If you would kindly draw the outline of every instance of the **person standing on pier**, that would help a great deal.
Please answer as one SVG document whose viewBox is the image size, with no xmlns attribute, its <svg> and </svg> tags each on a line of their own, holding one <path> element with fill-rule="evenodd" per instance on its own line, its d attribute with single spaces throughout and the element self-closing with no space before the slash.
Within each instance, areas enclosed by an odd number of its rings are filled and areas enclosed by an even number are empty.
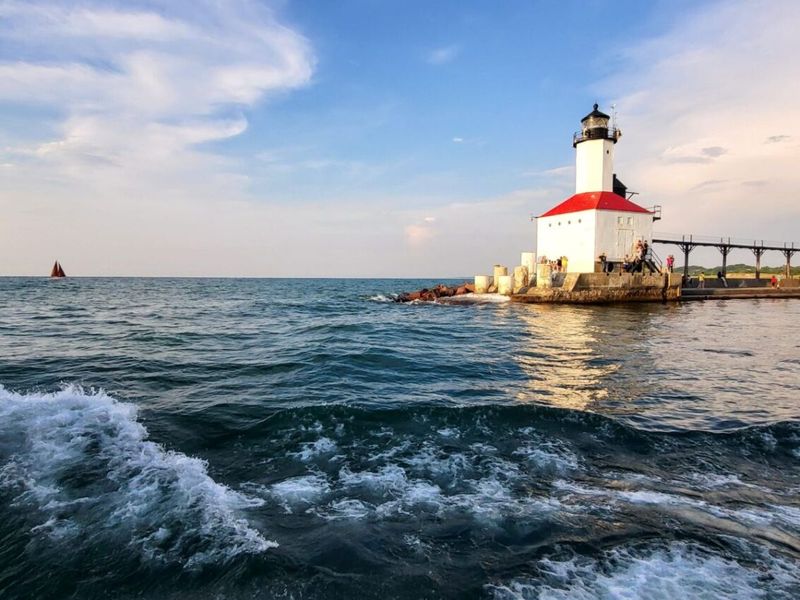
<svg viewBox="0 0 800 600">
<path fill-rule="evenodd" d="M 718 271 L 717 276 L 718 280 L 720 280 L 724 286 L 724 287 L 728 288 L 728 284 L 725 275 L 721 272 L 723 271 Z"/>
<path fill-rule="evenodd" d="M 670 255 L 667 256 L 666 263 L 667 269 L 669 273 L 673 273 L 674 261 L 674 256 L 670 254 Z"/>
</svg>

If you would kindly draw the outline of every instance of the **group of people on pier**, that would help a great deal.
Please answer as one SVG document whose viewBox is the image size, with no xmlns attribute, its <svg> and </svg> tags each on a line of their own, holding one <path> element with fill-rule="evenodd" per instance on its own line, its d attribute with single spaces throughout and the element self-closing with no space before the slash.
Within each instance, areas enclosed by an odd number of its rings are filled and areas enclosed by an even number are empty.
<svg viewBox="0 0 800 600">
<path fill-rule="evenodd" d="M 549 264 L 552 273 L 565 272 L 565 274 L 568 270 L 568 259 L 566 256 L 562 256 L 554 260 L 550 260 L 546 257 L 542 257 L 538 260 L 540 264 Z"/>
<path fill-rule="evenodd" d="M 647 269 L 653 274 L 660 271 L 653 261 L 653 255 L 648 241 L 639 239 L 636 243 L 634 249 L 633 256 L 626 254 L 620 264 L 620 272 L 635 273 L 640 273 Z M 601 264 L 602 272 L 609 273 L 614 272 L 616 265 L 614 262 L 608 261 L 605 253 L 602 253 L 598 258 Z M 667 261 L 667 268 L 671 271 L 674 261 L 671 254 Z"/>
</svg>

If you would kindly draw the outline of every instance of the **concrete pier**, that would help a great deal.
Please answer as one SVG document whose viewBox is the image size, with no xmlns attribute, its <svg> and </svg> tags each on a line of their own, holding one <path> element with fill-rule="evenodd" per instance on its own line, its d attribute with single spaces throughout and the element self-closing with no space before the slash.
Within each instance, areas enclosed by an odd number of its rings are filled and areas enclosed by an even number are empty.
<svg viewBox="0 0 800 600">
<path fill-rule="evenodd" d="M 800 298 L 800 288 L 774 288 L 769 287 L 765 288 L 684 288 L 681 292 L 680 300 L 713 300 L 736 299 L 779 298 Z"/>
<path fill-rule="evenodd" d="M 703 287 L 699 287 L 699 282 L 692 280 L 691 284 L 682 288 L 681 300 L 707 300 L 730 299 L 775 298 L 800 298 L 800 280 L 787 278 L 780 280 L 777 287 L 771 287 L 769 279 L 732 278 L 726 279 L 727 287 L 722 281 L 715 279 L 708 279 L 704 282 Z"/>
<path fill-rule="evenodd" d="M 511 301 L 525 303 L 555 303 L 594 304 L 624 302 L 662 301 L 679 300 L 681 293 L 681 276 L 677 274 L 640 274 L 624 273 L 620 274 L 592 273 L 559 273 L 560 277 L 553 281 L 547 276 L 547 285 L 540 285 L 538 278 L 536 287 L 529 287 L 525 292 L 512 295 Z M 541 268 L 548 265 L 537 265 Z"/>
</svg>

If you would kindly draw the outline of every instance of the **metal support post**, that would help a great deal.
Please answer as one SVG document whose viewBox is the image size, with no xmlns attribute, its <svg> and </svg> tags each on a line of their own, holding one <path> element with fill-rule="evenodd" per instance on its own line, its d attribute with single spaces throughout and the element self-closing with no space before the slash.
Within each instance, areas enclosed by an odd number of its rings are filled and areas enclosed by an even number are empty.
<svg viewBox="0 0 800 600">
<path fill-rule="evenodd" d="M 760 246 L 756 245 L 751 249 L 755 256 L 756 261 L 756 265 L 755 278 L 760 280 L 761 272 L 761 258 L 763 254 L 766 250 L 763 247 L 763 239 Z"/>
<path fill-rule="evenodd" d="M 692 236 L 689 236 L 689 240 L 687 241 L 685 236 L 682 236 L 682 241 L 677 244 L 680 248 L 684 254 L 683 284 L 685 286 L 688 282 L 689 257 L 691 250 L 696 246 L 692 241 Z"/>
<path fill-rule="evenodd" d="M 721 252 L 722 256 L 722 271 L 723 277 L 727 276 L 727 257 L 731 250 L 730 241 L 729 237 L 727 243 L 722 239 L 720 240 L 720 244 L 716 245 L 717 249 Z"/>
<path fill-rule="evenodd" d="M 794 243 L 791 248 L 787 247 L 781 250 L 786 259 L 785 270 L 785 276 L 787 279 L 791 279 L 791 259 L 793 255 L 798 249 L 794 249 Z"/>
</svg>

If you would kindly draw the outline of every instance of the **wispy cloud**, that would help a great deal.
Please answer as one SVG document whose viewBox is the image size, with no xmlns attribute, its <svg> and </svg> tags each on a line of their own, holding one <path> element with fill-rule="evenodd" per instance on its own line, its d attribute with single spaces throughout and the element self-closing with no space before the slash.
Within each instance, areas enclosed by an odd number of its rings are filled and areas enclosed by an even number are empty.
<svg viewBox="0 0 800 600">
<path fill-rule="evenodd" d="M 72 179 L 96 178 L 98 173 L 73 168 L 86 156 L 104 157 L 113 165 L 127 170 L 121 176 L 151 168 L 164 173 L 190 158 L 198 159 L 197 145 L 239 135 L 248 127 L 241 111 L 268 96 L 309 83 L 314 59 L 306 39 L 278 24 L 270 14 L 246 2 L 221 3 L 199 3 L 204 18 L 170 12 L 168 4 L 158 13 L 146 9 L 66 8 L 61 5 L 9 3 L 4 6 L 0 31 L 7 43 L 6 52 L 22 58 L 0 62 L 0 99 L 15 105 L 43 105 L 65 116 L 56 129 L 58 136 L 31 146 L 16 148 L 17 152 L 45 161 L 51 169 L 66 169 Z M 41 48 L 28 45 L 30 39 L 47 40 Z"/>
<path fill-rule="evenodd" d="M 791 136 L 787 135 L 774 135 L 768 137 L 765 141 L 765 143 L 779 143 L 787 141 L 791 139 Z"/>
<path fill-rule="evenodd" d="M 127 2 L 123 8 L 89 2 L 5 2 L 0 5 L 0 36 L 4 41 L 0 64 L 0 99 L 9 110 L 23 112 L 33 125 L 31 133 L 8 138 L 0 162 L 15 165 L 1 184 L 0 210 L 15 217 L 13 231 L 2 236 L 3 253 L 13 247 L 21 262 L 14 267 L 25 273 L 54 253 L 74 252 L 77 260 L 99 272 L 97 248 L 74 239 L 84 235 L 111 250 L 124 240 L 128 250 L 117 253 L 117 261 L 127 254 L 127 263 L 116 272 L 145 271 L 158 252 L 185 257 L 202 250 L 205 237 L 184 231 L 184 224 L 225 211 L 253 217 L 243 203 L 248 180 L 229 159 L 208 145 L 241 135 L 248 127 L 247 111 L 270 98 L 310 83 L 315 63 L 313 50 L 304 36 L 280 23 L 273 12 L 250 0 L 201 0 L 188 4 L 165 2 Z M 45 239 L 31 241 L 31 231 L 49 232 Z M 30 112 L 40 110 L 47 119 L 30 118 Z M 74 232 L 69 242 L 61 232 Z"/>
<path fill-rule="evenodd" d="M 717 230 L 717 234 L 798 238 L 792 225 L 800 215 L 800 207 L 791 199 L 800 185 L 800 173 L 793 167 L 798 153 L 797 106 L 800 86 L 795 57 L 800 54 L 800 40 L 795 32 L 800 20 L 800 3 L 784 0 L 756 5 L 743 0 L 697 5 L 662 36 L 634 44 L 625 51 L 620 71 L 599 84 L 597 90 L 624 94 L 616 100 L 619 122 L 625 133 L 616 150 L 616 170 L 627 184 L 641 192 L 642 203 L 662 203 L 665 217 L 659 225 L 666 231 Z M 759 181 L 759 201 L 753 200 L 753 181 Z M 742 85 L 758 72 L 758 86 Z M 781 223 L 776 230 L 776 215 L 781 215 Z"/>
<path fill-rule="evenodd" d="M 451 62 L 457 58 L 461 51 L 461 46 L 456 44 L 433 49 L 427 56 L 426 59 L 429 64 L 438 66 L 446 64 Z"/>
</svg>

